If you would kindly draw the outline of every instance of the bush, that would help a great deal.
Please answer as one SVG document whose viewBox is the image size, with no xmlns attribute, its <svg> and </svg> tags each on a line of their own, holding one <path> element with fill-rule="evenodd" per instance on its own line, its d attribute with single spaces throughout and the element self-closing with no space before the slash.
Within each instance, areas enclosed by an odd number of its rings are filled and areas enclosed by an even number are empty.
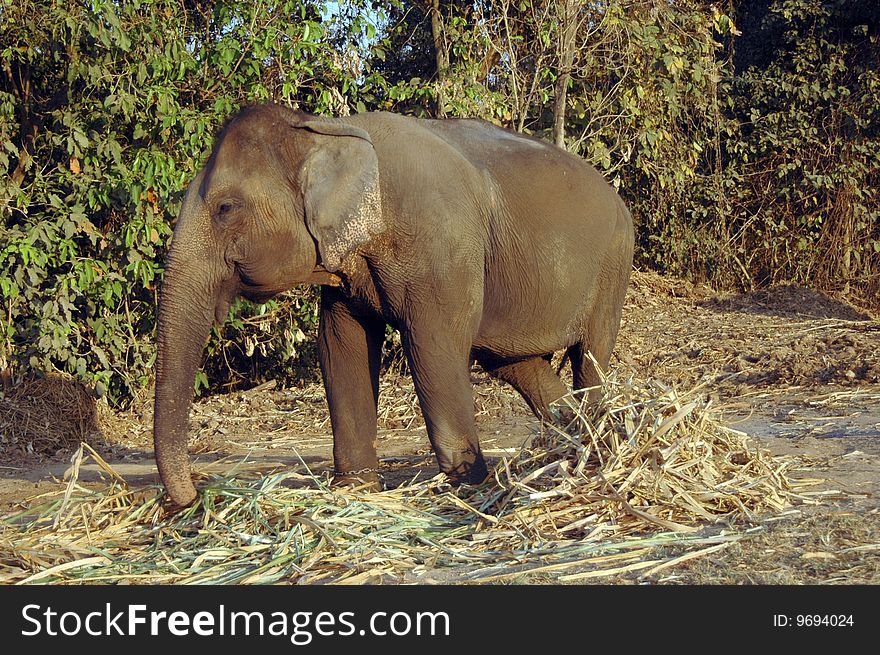
<svg viewBox="0 0 880 655">
<path fill-rule="evenodd" d="M 750 3 L 744 13 L 748 31 L 738 48 L 736 77 L 733 82 L 730 109 L 742 127 L 727 143 L 726 191 L 731 207 L 725 219 L 725 250 L 729 258 L 726 269 L 743 271 L 740 283 L 759 286 L 790 280 L 826 289 L 859 291 L 875 300 L 880 292 L 880 50 L 880 9 L 873 0 L 839 0 L 831 3 L 812 0 L 768 0 Z"/>
<path fill-rule="evenodd" d="M 728 13 L 694 0 L 508 2 L 353 0 L 341 3 L 307 0 L 254 3 L 235 0 L 98 0 L 88 3 L 59 3 L 48 0 L 0 0 L 0 294 L 0 371 L 71 372 L 119 405 L 151 383 L 157 294 L 166 246 L 186 185 L 204 161 L 215 133 L 227 116 L 246 103 L 270 100 L 320 113 L 338 114 L 379 108 L 425 115 L 469 115 L 558 141 L 595 164 L 622 192 L 637 219 L 639 264 L 728 287 L 748 288 L 786 280 L 880 297 L 880 10 L 873 0 L 751 0 L 729 4 Z M 277 376 L 289 380 L 315 376 L 316 291 L 302 288 L 259 307 L 238 300 L 226 325 L 213 331 L 197 389 L 228 388 Z"/>
<path fill-rule="evenodd" d="M 365 84 L 371 73 L 360 65 L 354 49 L 346 59 L 331 43 L 358 38 L 367 24 L 357 17 L 344 24 L 322 18 L 323 3 L 297 0 L 261 7 L 249 2 L 188 2 L 169 0 L 78 3 L 16 1 L 1 8 L 0 169 L 10 173 L 0 179 L 0 289 L 2 293 L 2 334 L 0 338 L 0 370 L 12 367 L 67 371 L 90 383 L 114 402 L 124 401 L 149 384 L 155 358 L 154 335 L 156 301 L 166 244 L 186 186 L 206 157 L 216 130 L 227 116 L 245 103 L 270 100 L 335 114 L 371 98 Z M 274 362 L 290 363 L 302 333 L 315 323 L 315 294 L 307 291 L 258 308 L 241 304 L 238 319 L 213 334 L 208 368 L 214 372 L 213 385 L 261 373 Z M 265 332 L 264 327 L 284 322 L 284 329 Z"/>
</svg>

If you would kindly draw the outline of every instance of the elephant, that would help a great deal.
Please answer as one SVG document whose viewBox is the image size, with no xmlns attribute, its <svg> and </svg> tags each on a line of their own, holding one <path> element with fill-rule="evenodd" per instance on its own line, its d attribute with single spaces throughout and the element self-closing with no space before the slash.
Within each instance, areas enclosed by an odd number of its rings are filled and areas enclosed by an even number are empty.
<svg viewBox="0 0 880 655">
<path fill-rule="evenodd" d="M 632 267 L 634 230 L 631 214 L 613 187 L 590 164 L 555 145 L 475 119 L 423 119 L 385 112 L 362 113 L 341 118 L 321 117 L 272 103 L 246 107 L 229 119 L 217 136 L 207 162 L 188 186 L 173 234 L 159 300 L 154 425 L 154 445 L 160 477 L 174 505 L 187 506 L 197 499 L 186 446 L 194 379 L 213 322 L 223 323 L 236 296 L 260 303 L 299 284 L 321 284 L 317 351 L 333 430 L 334 483 L 379 486 L 376 446 L 378 383 L 386 325 L 397 328 L 439 469 L 453 484 L 480 483 L 489 475 L 477 434 L 470 372 L 474 360 L 491 375 L 514 386 L 539 418 L 552 420 L 549 404 L 568 393 L 550 359 L 559 351 L 570 362 L 575 390 L 596 387 L 611 358 Z"/>
</svg>

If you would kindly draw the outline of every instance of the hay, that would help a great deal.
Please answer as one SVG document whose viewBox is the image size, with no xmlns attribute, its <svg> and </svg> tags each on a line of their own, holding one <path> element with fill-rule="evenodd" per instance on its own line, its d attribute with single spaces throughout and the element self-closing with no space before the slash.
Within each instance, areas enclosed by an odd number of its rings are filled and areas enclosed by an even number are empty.
<svg viewBox="0 0 880 655">
<path fill-rule="evenodd" d="M 644 389 L 631 380 L 625 383 L 610 381 L 604 385 L 605 397 L 594 411 L 584 403 L 574 406 L 576 420 L 566 431 L 550 427 L 495 472 L 500 496 L 482 506 L 483 511 L 493 504 L 527 522 L 537 533 L 581 537 L 597 526 L 613 526 L 616 533 L 644 531 L 648 524 L 675 531 L 689 532 L 702 522 L 712 522 L 741 516 L 752 521 L 761 512 L 782 510 L 791 501 L 793 490 L 786 474 L 790 462 L 775 459 L 751 443 L 746 434 L 718 425 L 699 398 L 685 403 L 674 390 L 656 381 Z M 536 500 L 549 500 L 552 509 L 541 503 Z M 584 517 L 585 506 L 593 510 Z"/>
<path fill-rule="evenodd" d="M 630 575 L 650 576 L 724 548 L 743 537 L 761 514 L 778 512 L 795 503 L 814 503 L 820 495 L 797 486 L 786 475 L 791 462 L 773 458 L 741 433 L 720 426 L 701 397 L 684 397 L 657 382 L 646 384 L 610 377 L 603 386 L 603 398 L 595 408 L 585 404 L 581 392 L 563 400 L 575 418 L 567 429 L 546 428 L 532 436 L 518 453 L 499 462 L 483 485 L 451 489 L 442 475 L 380 493 L 334 490 L 303 466 L 296 470 L 251 480 L 217 476 L 201 481 L 198 504 L 174 515 L 165 511 L 159 486 L 131 489 L 89 447 L 81 447 L 74 457 L 66 492 L 32 498 L 27 508 L 0 521 L 0 581 L 10 583 L 260 583 L 486 582 L 518 579 L 527 574 L 553 575 L 566 582 Z M 108 475 L 108 485 L 95 491 L 80 484 L 75 472 L 86 458 L 94 459 Z"/>
<path fill-rule="evenodd" d="M 52 374 L 44 377 L 29 377 L 19 380 L 4 378 L 0 384 L 0 453 L 6 458 L 25 455 L 50 456 L 61 450 L 74 447 L 80 442 L 100 433 L 97 405 L 93 393 L 81 383 L 66 375 Z"/>
</svg>

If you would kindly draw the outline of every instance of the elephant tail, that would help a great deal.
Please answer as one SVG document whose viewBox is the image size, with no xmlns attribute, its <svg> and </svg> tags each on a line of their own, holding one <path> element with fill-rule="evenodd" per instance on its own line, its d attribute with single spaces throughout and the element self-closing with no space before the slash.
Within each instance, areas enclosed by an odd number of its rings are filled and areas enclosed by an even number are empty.
<svg viewBox="0 0 880 655">
<path fill-rule="evenodd" d="M 556 371 L 557 376 L 559 376 L 566 363 L 571 359 L 571 347 L 566 349 L 561 360 L 558 365 Z"/>
</svg>

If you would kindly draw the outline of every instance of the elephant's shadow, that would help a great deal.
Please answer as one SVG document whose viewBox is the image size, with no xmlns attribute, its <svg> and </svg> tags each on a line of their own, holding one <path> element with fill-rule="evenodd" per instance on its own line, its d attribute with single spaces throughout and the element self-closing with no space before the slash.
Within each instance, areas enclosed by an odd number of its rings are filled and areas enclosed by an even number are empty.
<svg viewBox="0 0 880 655">
<path fill-rule="evenodd" d="M 724 313 L 732 311 L 774 317 L 800 317 L 816 319 L 830 319 L 854 321 L 869 321 L 873 319 L 870 314 L 826 293 L 792 284 L 774 286 L 767 289 L 733 295 L 721 298 L 712 298 L 696 302 L 697 307 Z"/>
<path fill-rule="evenodd" d="M 318 455 L 298 455 L 294 453 L 261 453 L 233 454 L 215 451 L 193 455 L 193 469 L 195 478 L 202 486 L 218 479 L 256 480 L 280 473 L 294 474 L 282 481 L 280 485 L 289 488 L 312 488 L 329 485 L 333 471 L 332 458 Z M 135 489 L 160 484 L 153 451 L 120 446 L 114 446 L 110 452 L 98 450 L 112 470 L 122 478 L 129 487 Z M 381 458 L 381 474 L 386 489 L 392 489 L 418 481 L 430 479 L 437 474 L 437 465 L 433 454 Z M 109 482 L 111 477 L 102 466 L 86 456 L 79 469 L 78 480 L 89 485 Z M 61 480 L 71 463 L 67 462 L 48 465 L 41 474 Z"/>
</svg>

